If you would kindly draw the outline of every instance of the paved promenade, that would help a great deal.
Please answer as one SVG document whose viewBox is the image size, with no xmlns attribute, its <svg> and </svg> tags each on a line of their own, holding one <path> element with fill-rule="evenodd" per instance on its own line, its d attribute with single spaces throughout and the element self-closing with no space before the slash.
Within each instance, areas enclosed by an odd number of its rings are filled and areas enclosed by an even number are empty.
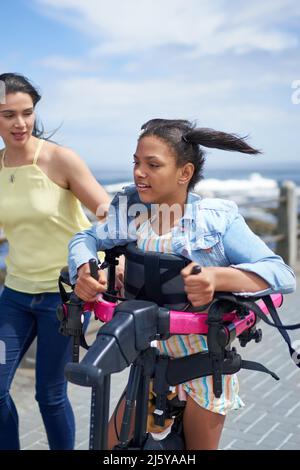
<svg viewBox="0 0 300 470">
<path fill-rule="evenodd" d="M 263 333 L 263 341 L 258 344 L 251 343 L 242 351 L 244 359 L 255 360 L 262 363 L 280 376 L 280 382 L 276 381 L 269 376 L 258 372 L 244 371 L 239 372 L 240 388 L 240 394 L 246 405 L 243 410 L 230 413 L 226 419 L 220 449 L 273 449 L 300 449 L 300 370 L 295 366 L 290 358 L 286 345 L 277 330 L 266 325 L 262 325 Z M 13 384 L 12 393 L 19 411 L 21 443 L 23 449 L 48 449 L 47 442 L 43 426 L 34 397 L 34 373 L 32 369 L 23 368 L 18 371 Z M 89 418 L 90 402 L 90 389 L 80 387 L 70 384 L 69 393 L 75 412 L 77 426 L 76 449 L 88 449 Z M 285 297 L 284 305 L 279 310 L 282 321 L 286 324 L 300 322 L 300 288 L 297 292 Z M 128 372 L 127 370 L 112 376 L 112 391 L 111 408 L 113 409 L 125 384 Z M 291 333 L 292 340 L 297 342 L 300 349 L 300 330 Z M 298 287 L 300 279 L 298 275 Z"/>
</svg>

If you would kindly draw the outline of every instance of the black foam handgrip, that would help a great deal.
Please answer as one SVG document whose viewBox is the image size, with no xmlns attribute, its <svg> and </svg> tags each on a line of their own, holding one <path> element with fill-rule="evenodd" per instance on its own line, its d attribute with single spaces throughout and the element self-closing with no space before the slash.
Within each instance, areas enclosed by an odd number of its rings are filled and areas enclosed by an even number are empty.
<svg viewBox="0 0 300 470">
<path fill-rule="evenodd" d="M 190 274 L 193 275 L 195 275 L 201 273 L 202 269 L 200 265 L 194 265 L 192 269 Z"/>
<path fill-rule="evenodd" d="M 97 281 L 98 281 L 98 263 L 96 259 L 90 259 L 89 261 L 90 273 L 93 278 Z"/>
</svg>

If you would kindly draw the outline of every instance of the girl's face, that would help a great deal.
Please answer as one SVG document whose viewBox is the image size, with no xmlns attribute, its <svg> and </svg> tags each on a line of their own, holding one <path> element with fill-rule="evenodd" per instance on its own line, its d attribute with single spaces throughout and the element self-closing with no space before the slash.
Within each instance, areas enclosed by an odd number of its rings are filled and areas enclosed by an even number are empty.
<svg viewBox="0 0 300 470">
<path fill-rule="evenodd" d="M 161 204 L 164 203 L 170 205 L 177 203 L 181 204 L 184 203 L 187 191 L 187 186 L 184 182 L 184 168 L 176 167 L 176 157 L 168 145 L 162 140 L 154 136 L 146 136 L 139 140 L 134 157 L 134 179 L 141 201 L 145 203 Z"/>
<path fill-rule="evenodd" d="M 34 105 L 31 96 L 26 93 L 18 92 L 16 93 L 10 93 L 6 95 L 6 104 L 0 104 L 0 135 L 4 141 L 6 146 L 9 145 L 16 147 L 22 147 L 28 141 L 32 134 L 35 120 Z"/>
</svg>

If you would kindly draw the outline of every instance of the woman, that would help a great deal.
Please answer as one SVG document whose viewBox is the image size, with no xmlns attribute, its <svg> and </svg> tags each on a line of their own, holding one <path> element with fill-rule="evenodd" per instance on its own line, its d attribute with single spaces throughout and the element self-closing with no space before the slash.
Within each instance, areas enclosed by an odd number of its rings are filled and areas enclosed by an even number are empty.
<svg viewBox="0 0 300 470">
<path fill-rule="evenodd" d="M 0 298 L 0 340 L 6 343 L 6 364 L 0 364 L 0 449 L 19 449 L 18 418 L 17 410 L 9 393 L 10 386 L 19 363 L 35 337 L 37 337 L 36 374 L 36 396 L 47 433 L 50 449 L 73 449 L 75 429 L 73 412 L 67 396 L 67 387 L 64 375 L 64 366 L 71 358 L 71 348 L 70 339 L 63 336 L 58 332 L 59 324 L 55 313 L 60 300 L 57 283 L 60 268 L 67 262 L 67 244 L 71 236 L 79 230 L 88 228 L 90 224 L 81 207 L 79 200 L 94 213 L 104 213 L 104 208 L 110 201 L 105 191 L 96 181 L 86 166 L 74 152 L 42 138 L 36 122 L 35 107 L 41 96 L 28 79 L 18 74 L 7 73 L 0 75 L 0 82 L 5 88 L 5 98 L 0 105 L 0 134 L 6 147 L 0 152 L 0 225 L 4 229 L 9 245 L 9 253 L 7 259 L 7 273 L 4 290 Z"/>
</svg>

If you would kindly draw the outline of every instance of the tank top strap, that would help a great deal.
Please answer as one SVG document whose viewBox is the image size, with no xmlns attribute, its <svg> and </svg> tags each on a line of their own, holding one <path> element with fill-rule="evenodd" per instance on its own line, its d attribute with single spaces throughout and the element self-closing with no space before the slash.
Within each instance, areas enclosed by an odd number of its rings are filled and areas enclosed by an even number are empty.
<svg viewBox="0 0 300 470">
<path fill-rule="evenodd" d="M 38 142 L 36 150 L 34 156 L 33 160 L 33 164 L 34 166 L 37 162 L 40 152 L 41 149 L 43 145 L 44 141 L 43 139 L 39 139 L 39 142 Z"/>
<path fill-rule="evenodd" d="M 4 162 L 5 154 L 5 150 L 4 148 L 1 152 L 0 150 L 1 156 L 1 168 L 4 168 Z"/>
</svg>

